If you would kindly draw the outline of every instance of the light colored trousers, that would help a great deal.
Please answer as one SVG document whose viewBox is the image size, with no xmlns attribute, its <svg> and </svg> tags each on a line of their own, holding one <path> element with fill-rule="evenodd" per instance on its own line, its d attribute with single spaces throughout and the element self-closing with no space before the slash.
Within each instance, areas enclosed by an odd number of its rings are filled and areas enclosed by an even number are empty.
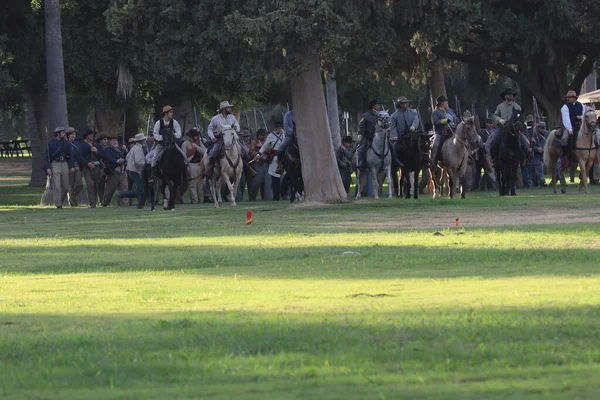
<svg viewBox="0 0 600 400">
<path fill-rule="evenodd" d="M 66 161 L 51 161 L 51 174 L 52 190 L 53 200 L 56 207 L 62 206 L 62 200 L 66 197 L 69 187 L 69 169 L 68 165 Z"/>
<path fill-rule="evenodd" d="M 202 169 L 198 163 L 189 163 L 190 171 L 190 175 L 192 178 L 189 182 L 189 190 L 192 204 L 204 203 L 204 194 L 203 185 L 204 181 L 203 177 L 200 173 Z"/>
</svg>

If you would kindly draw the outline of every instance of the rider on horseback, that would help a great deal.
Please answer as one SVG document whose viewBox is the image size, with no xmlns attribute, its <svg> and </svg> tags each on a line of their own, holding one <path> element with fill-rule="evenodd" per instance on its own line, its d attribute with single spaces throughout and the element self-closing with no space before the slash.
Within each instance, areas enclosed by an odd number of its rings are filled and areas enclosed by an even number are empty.
<svg viewBox="0 0 600 400">
<path fill-rule="evenodd" d="M 455 129 L 459 122 L 457 117 L 453 110 L 449 108 L 448 101 L 446 97 L 442 95 L 436 99 L 437 108 L 432 114 L 432 119 L 435 130 L 435 135 L 430 158 L 430 165 L 433 166 L 438 158 L 440 149 L 441 149 L 444 142 L 453 135 Z"/>
<path fill-rule="evenodd" d="M 153 132 L 157 144 L 154 150 L 154 156 L 151 165 L 151 175 L 148 182 L 152 182 L 155 180 L 157 167 L 166 149 L 175 146 L 181 154 L 184 160 L 186 166 L 188 165 L 187 158 L 185 154 L 176 142 L 176 139 L 181 139 L 181 129 L 179 123 L 173 119 L 174 110 L 171 106 L 167 105 L 163 107 L 162 114 L 162 118 L 158 120 L 155 124 Z"/>
<path fill-rule="evenodd" d="M 359 146 L 357 149 L 357 169 L 364 170 L 366 166 L 366 160 L 367 146 L 372 140 L 378 118 L 378 114 L 382 107 L 380 102 L 376 100 L 372 100 L 369 104 L 369 111 L 363 114 L 362 118 L 359 125 L 359 134 L 361 137 L 361 141 Z"/>
<path fill-rule="evenodd" d="M 209 178 L 212 176 L 213 171 L 216 161 L 219 156 L 223 141 L 222 138 L 222 132 L 223 126 L 231 126 L 238 134 L 240 131 L 240 126 L 236 118 L 232 112 L 232 105 L 227 101 L 222 101 L 219 106 L 219 113 L 213 117 L 208 127 L 208 136 L 214 144 L 209 152 L 209 164 L 207 169 L 205 170 L 204 175 Z M 240 137 L 238 141 L 242 155 L 242 160 L 245 174 L 251 179 L 257 174 L 250 166 L 247 161 L 249 149 L 244 140 Z"/>
<path fill-rule="evenodd" d="M 498 105 L 493 117 L 494 121 L 497 125 L 496 129 L 493 132 L 490 137 L 486 142 L 486 149 L 490 154 L 493 160 L 497 160 L 499 147 L 501 140 L 502 127 L 506 124 L 507 121 L 511 121 L 513 116 L 513 112 L 522 112 L 521 107 L 513 100 L 517 93 L 513 92 L 511 88 L 507 88 L 501 94 L 501 96 L 504 101 Z M 525 149 L 529 148 L 529 142 L 522 132 L 520 135 L 521 146 Z"/>
<path fill-rule="evenodd" d="M 573 141 L 572 137 L 580 130 L 585 109 L 582 103 L 577 101 L 577 93 L 573 90 L 569 90 L 566 96 L 566 102 L 561 109 L 562 119 L 564 130 L 557 130 L 557 133 L 561 134 L 560 144 L 563 149 L 563 154 L 566 154 L 570 149 L 572 147 Z"/>
</svg>

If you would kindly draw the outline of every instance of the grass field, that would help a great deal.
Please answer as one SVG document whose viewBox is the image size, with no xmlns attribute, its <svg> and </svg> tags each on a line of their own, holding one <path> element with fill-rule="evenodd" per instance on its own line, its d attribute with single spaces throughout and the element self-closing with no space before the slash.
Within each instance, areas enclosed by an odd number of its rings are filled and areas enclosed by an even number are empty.
<svg viewBox="0 0 600 400">
<path fill-rule="evenodd" d="M 600 399 L 600 249 L 600 217 L 598 189 L 590 196 L 555 196 L 542 189 L 520 191 L 518 198 L 499 198 L 490 192 L 472 194 L 466 201 L 386 199 L 317 207 L 305 207 L 273 202 L 252 204 L 254 224 L 245 226 L 246 202 L 235 209 L 185 205 L 176 212 L 151 212 L 124 208 L 58 210 L 35 206 L 40 196 L 39 189 L 26 188 L 26 177 L 1 164 L 0 181 L 0 398 L 17 399 L 547 399 Z"/>
</svg>

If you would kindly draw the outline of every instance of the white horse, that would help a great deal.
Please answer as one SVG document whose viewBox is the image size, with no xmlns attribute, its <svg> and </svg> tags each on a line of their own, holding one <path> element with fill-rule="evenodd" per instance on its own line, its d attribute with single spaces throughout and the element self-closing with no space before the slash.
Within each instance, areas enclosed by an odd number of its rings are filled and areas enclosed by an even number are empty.
<svg viewBox="0 0 600 400">
<path fill-rule="evenodd" d="M 236 206 L 236 196 L 243 169 L 241 150 L 237 133 L 231 126 L 227 125 L 222 127 L 223 143 L 222 151 L 224 154 L 217 161 L 210 180 L 210 186 L 211 194 L 214 200 L 216 208 L 219 208 L 221 203 L 223 202 L 221 193 L 223 184 L 227 185 L 231 201 L 231 206 Z M 204 157 L 205 168 L 208 168 L 208 157 Z"/>
<path fill-rule="evenodd" d="M 391 166 L 392 157 L 389 142 L 391 122 L 391 118 L 387 111 L 379 111 L 375 130 L 375 134 L 373 140 L 368 146 L 366 154 L 366 164 L 371 174 L 373 181 L 373 186 L 374 198 L 378 200 L 383 181 L 386 175 L 389 189 L 388 197 L 392 199 L 394 186 L 392 181 Z M 361 180 L 361 171 L 357 169 L 357 182 L 358 188 L 356 198 L 360 199 L 364 183 L 364 179 Z"/>
</svg>

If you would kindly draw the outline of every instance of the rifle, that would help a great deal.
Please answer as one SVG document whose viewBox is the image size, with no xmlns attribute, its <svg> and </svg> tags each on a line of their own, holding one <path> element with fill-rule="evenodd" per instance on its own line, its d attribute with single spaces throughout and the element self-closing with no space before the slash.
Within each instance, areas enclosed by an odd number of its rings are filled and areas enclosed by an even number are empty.
<svg viewBox="0 0 600 400">
<path fill-rule="evenodd" d="M 530 144 L 531 153 L 527 156 L 533 158 L 534 154 L 533 155 L 534 148 L 535 136 L 537 133 L 537 128 L 540 121 L 540 117 L 539 110 L 536 97 L 534 95 L 533 98 L 533 107 L 534 119 L 533 123 Z"/>
<path fill-rule="evenodd" d="M 462 121 L 463 117 L 462 116 L 462 112 L 460 103 L 458 99 L 458 96 L 455 96 L 455 104 L 457 117 L 458 115 L 461 121 Z"/>
<path fill-rule="evenodd" d="M 259 109 L 259 111 L 261 115 L 265 129 L 265 131 L 268 131 L 268 129 L 264 116 L 263 112 Z"/>
<path fill-rule="evenodd" d="M 194 105 L 193 109 L 194 117 L 195 128 L 199 129 L 197 113 L 196 107 Z"/>
<path fill-rule="evenodd" d="M 147 135 L 149 134 L 151 119 L 151 113 L 149 113 L 147 121 L 147 125 L 146 134 Z"/>
</svg>

